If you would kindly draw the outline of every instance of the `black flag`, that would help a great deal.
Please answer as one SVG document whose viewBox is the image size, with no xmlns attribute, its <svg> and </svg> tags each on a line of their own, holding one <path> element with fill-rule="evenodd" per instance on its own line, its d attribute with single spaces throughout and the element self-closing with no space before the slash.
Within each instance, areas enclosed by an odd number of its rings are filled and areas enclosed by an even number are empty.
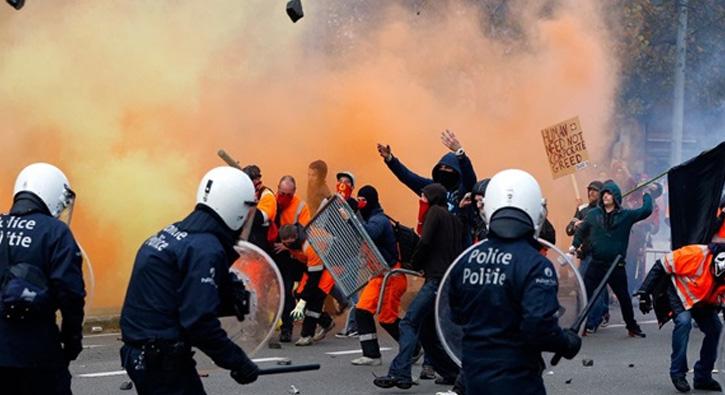
<svg viewBox="0 0 725 395">
<path fill-rule="evenodd" d="M 714 231 L 714 225 L 725 182 L 725 141 L 714 148 L 703 152 L 696 157 L 673 168 L 668 172 L 671 242 L 673 250 L 689 244 L 709 244 Z"/>
</svg>

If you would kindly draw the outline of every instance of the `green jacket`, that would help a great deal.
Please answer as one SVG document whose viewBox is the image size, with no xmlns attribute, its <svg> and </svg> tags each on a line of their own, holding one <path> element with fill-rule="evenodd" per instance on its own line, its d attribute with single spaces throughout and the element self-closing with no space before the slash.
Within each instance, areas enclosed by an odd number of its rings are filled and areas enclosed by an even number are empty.
<svg viewBox="0 0 725 395">
<path fill-rule="evenodd" d="M 643 196 L 643 205 L 637 209 L 621 209 L 622 197 L 621 191 L 615 182 L 607 182 L 602 189 L 599 206 L 588 212 L 582 224 L 574 235 L 573 246 L 578 248 L 588 236 L 593 261 L 611 263 L 619 253 L 624 258 L 620 264 L 624 266 L 631 228 L 635 223 L 647 218 L 653 211 L 652 197 L 647 192 Z M 614 195 L 616 208 L 611 213 L 607 214 L 604 209 L 602 199 L 605 192 L 609 192 Z"/>
</svg>

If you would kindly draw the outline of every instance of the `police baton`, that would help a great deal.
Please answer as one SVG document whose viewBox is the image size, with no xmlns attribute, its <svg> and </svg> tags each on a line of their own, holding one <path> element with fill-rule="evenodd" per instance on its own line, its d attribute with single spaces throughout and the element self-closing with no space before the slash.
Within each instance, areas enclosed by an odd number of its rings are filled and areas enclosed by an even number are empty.
<svg viewBox="0 0 725 395">
<path fill-rule="evenodd" d="M 258 375 L 267 375 L 285 373 L 300 372 L 304 371 L 319 370 L 320 368 L 320 364 L 308 364 L 304 365 L 299 365 L 281 366 L 270 368 L 263 369 L 259 369 Z"/>
<path fill-rule="evenodd" d="M 582 325 L 592 309 L 595 303 L 606 287 L 609 279 L 622 257 L 621 255 L 617 255 L 617 256 L 606 273 L 598 286 L 594 291 L 591 298 L 588 303 L 570 328 L 575 333 L 579 334 Z M 556 366 L 559 362 L 561 358 L 561 353 L 556 353 L 552 358 L 550 362 L 551 366 Z"/>
<path fill-rule="evenodd" d="M 241 167 L 238 161 L 234 160 L 225 150 L 221 149 L 220 148 L 216 154 L 230 166 L 241 170 Z"/>
</svg>

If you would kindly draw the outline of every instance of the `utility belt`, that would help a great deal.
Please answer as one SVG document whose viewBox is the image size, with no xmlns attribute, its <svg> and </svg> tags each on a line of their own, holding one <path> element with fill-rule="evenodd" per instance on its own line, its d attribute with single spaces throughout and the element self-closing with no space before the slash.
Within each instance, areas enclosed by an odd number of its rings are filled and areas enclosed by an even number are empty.
<svg viewBox="0 0 725 395">
<path fill-rule="evenodd" d="M 191 350 L 191 346 L 182 341 L 158 340 L 153 339 L 145 342 L 125 342 L 128 346 L 136 348 L 141 350 L 141 356 L 139 359 L 143 361 L 144 366 L 146 371 L 178 371 L 195 363 L 192 358 L 195 352 Z"/>
</svg>

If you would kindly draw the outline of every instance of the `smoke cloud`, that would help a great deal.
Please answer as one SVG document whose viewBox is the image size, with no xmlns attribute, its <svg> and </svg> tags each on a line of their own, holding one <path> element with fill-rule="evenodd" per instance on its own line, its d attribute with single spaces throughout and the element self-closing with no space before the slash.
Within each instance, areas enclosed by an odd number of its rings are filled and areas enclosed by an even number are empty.
<svg viewBox="0 0 725 395">
<path fill-rule="evenodd" d="M 202 2 L 58 2 L 29 2 L 20 13 L 6 6 L 0 12 L 0 127 L 4 141 L 0 163 L 4 176 L 0 186 L 0 206 L 9 208 L 14 177 L 26 165 L 39 160 L 53 163 L 65 170 L 78 194 L 73 230 L 93 261 L 97 281 L 94 307 L 117 307 L 121 304 L 137 247 L 152 233 L 187 214 L 193 207 L 197 182 L 207 170 L 222 163 L 214 154 L 222 147 L 242 162 L 259 164 L 266 184 L 274 188 L 283 174 L 295 175 L 302 194 L 309 161 L 323 158 L 333 174 L 345 168 L 356 173 L 358 185 L 373 184 L 381 191 L 381 203 L 390 214 L 412 225 L 417 211 L 416 197 L 393 177 L 375 151 L 376 142 L 387 143 L 408 167 L 426 177 L 446 150 L 438 136 L 446 127 L 457 134 L 473 162 L 479 178 L 489 177 L 500 170 L 514 166 L 531 172 L 542 184 L 559 235 L 576 205 L 569 179 L 552 180 L 540 130 L 575 115 L 580 117 L 592 160 L 600 159 L 609 143 L 618 64 L 608 49 L 608 38 L 596 1 L 508 2 L 506 14 L 510 30 L 492 30 L 496 22 L 483 8 L 468 2 L 368 2 L 321 0 L 304 2 L 306 17 L 294 25 L 286 18 L 284 3 L 265 0 Z"/>
</svg>

